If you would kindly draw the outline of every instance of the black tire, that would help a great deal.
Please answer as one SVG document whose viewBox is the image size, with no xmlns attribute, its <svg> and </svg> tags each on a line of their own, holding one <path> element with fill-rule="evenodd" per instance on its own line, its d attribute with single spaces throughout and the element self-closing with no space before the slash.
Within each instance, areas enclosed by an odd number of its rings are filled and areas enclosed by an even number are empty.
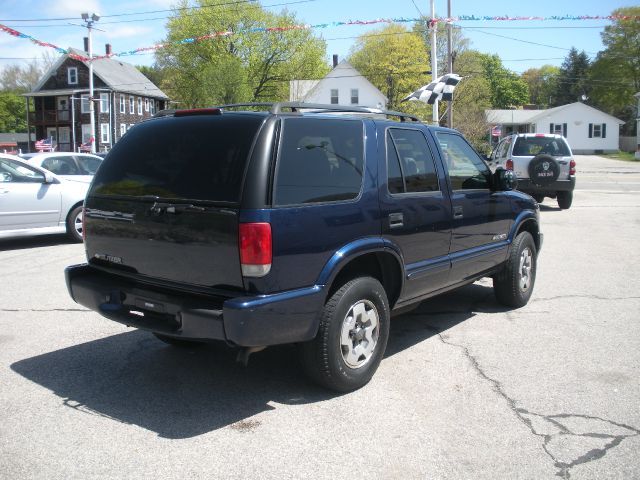
<svg viewBox="0 0 640 480">
<path fill-rule="evenodd" d="M 81 205 L 72 209 L 68 215 L 66 221 L 66 231 L 69 238 L 74 242 L 79 243 L 83 241 L 82 227 L 82 211 L 83 207 Z"/>
<path fill-rule="evenodd" d="M 568 209 L 571 207 L 573 198 L 573 191 L 561 191 L 557 193 L 557 202 L 560 209 Z"/>
<path fill-rule="evenodd" d="M 512 245 L 507 262 L 502 271 L 493 278 L 494 293 L 498 301 L 503 304 L 510 307 L 518 308 L 527 304 L 531 296 L 535 282 L 537 266 L 537 253 L 535 243 L 530 233 L 525 231 L 517 235 Z"/>
<path fill-rule="evenodd" d="M 560 168 L 553 156 L 545 154 L 540 154 L 531 159 L 528 168 L 528 172 L 531 182 L 536 185 L 545 186 L 550 184 L 557 180 L 560 173 Z"/>
<path fill-rule="evenodd" d="M 360 277 L 346 283 L 330 297 L 321 313 L 319 329 L 315 339 L 300 345 L 300 355 L 303 368 L 309 377 L 322 386 L 340 392 L 346 392 L 358 389 L 368 383 L 380 364 L 385 351 L 389 333 L 389 322 L 390 314 L 387 296 L 383 287 L 376 279 L 369 277 Z M 372 325 L 377 321 L 377 326 Z"/>
<path fill-rule="evenodd" d="M 164 335 L 159 333 L 153 332 L 153 335 L 161 341 L 172 346 L 183 348 L 188 348 L 195 347 L 203 345 L 203 343 L 195 340 L 190 340 Z"/>
<path fill-rule="evenodd" d="M 531 195 L 537 203 L 542 203 L 545 197 L 544 195 L 538 194 L 533 194 Z"/>
</svg>

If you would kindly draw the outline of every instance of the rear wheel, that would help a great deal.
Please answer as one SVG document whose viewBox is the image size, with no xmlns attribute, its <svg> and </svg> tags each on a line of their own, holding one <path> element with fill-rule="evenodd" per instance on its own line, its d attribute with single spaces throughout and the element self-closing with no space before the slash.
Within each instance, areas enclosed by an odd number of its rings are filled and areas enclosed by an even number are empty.
<svg viewBox="0 0 640 480">
<path fill-rule="evenodd" d="M 572 203 L 573 195 L 573 191 L 559 191 L 561 192 L 557 192 L 557 199 L 558 205 L 560 209 L 568 209 L 571 207 Z"/>
<path fill-rule="evenodd" d="M 533 194 L 531 195 L 537 203 L 542 203 L 545 197 L 543 196 L 545 195 L 537 194 Z"/>
<path fill-rule="evenodd" d="M 332 295 L 323 309 L 318 332 L 315 339 L 301 345 L 301 362 L 306 373 L 319 384 L 327 388 L 342 392 L 352 391 L 361 387 L 369 381 L 379 366 L 385 351 L 389 332 L 389 306 L 385 290 L 376 279 L 369 277 L 360 277 L 348 282 Z"/>
<path fill-rule="evenodd" d="M 67 234 L 72 241 L 77 242 L 83 242 L 83 208 L 81 204 L 70 211 L 66 221 L 66 226 Z"/>
<path fill-rule="evenodd" d="M 524 231 L 518 234 L 513 243 L 507 263 L 501 272 L 493 278 L 494 291 L 498 301 L 507 306 L 518 308 L 527 304 L 532 294 L 536 276 L 537 264 L 537 255 L 536 248 L 533 238 L 529 232 Z"/>
</svg>

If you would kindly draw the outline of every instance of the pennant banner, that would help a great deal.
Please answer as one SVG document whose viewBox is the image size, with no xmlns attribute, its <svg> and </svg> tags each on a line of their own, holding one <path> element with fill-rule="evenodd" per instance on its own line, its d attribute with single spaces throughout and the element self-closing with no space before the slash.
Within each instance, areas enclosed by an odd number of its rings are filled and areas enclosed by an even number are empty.
<svg viewBox="0 0 640 480">
<path fill-rule="evenodd" d="M 68 55 L 72 58 L 85 62 L 105 58 L 135 55 L 143 52 L 160 50 L 171 45 L 192 44 L 216 38 L 246 33 L 259 33 L 282 32 L 294 30 L 313 30 L 345 26 L 402 23 L 411 23 L 426 21 L 431 28 L 439 23 L 449 24 L 458 22 L 479 21 L 564 21 L 605 20 L 611 21 L 628 20 L 640 21 L 640 16 L 636 15 L 626 16 L 621 15 L 595 16 L 590 15 L 536 16 L 487 16 L 462 15 L 454 17 L 417 18 L 381 18 L 370 20 L 335 21 L 327 23 L 295 25 L 280 27 L 261 27 L 211 33 L 196 37 L 182 39 L 178 41 L 137 48 L 133 50 L 93 57 L 93 60 L 85 56 L 73 54 L 68 50 L 53 44 L 45 42 L 1 24 L 0 31 L 16 37 L 28 40 L 37 45 L 53 49 L 59 53 Z"/>
</svg>

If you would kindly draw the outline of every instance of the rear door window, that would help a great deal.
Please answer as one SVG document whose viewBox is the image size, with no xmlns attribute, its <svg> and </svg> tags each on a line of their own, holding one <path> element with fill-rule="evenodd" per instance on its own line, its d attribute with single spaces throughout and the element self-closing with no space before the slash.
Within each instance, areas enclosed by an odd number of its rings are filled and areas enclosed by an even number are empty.
<svg viewBox="0 0 640 480">
<path fill-rule="evenodd" d="M 513 156 L 535 156 L 541 154 L 546 154 L 554 156 L 568 156 L 570 155 L 568 147 L 563 138 L 537 136 L 535 137 L 521 137 L 517 138 L 513 151 Z"/>
<path fill-rule="evenodd" d="M 307 118 L 288 118 L 283 120 L 282 138 L 278 155 L 273 203 L 278 206 L 351 200 L 358 197 L 362 183 L 364 159 L 363 150 L 364 128 L 362 122 L 358 120 Z"/>
<path fill-rule="evenodd" d="M 114 147 L 94 178 L 91 194 L 127 196 L 156 196 L 162 198 L 238 202 L 250 150 L 264 117 L 260 115 L 244 115 L 222 114 L 159 118 L 139 124 L 125 135 Z"/>
<path fill-rule="evenodd" d="M 439 185 L 433 157 L 423 134 L 419 130 L 392 128 L 388 130 L 387 141 L 388 189 L 390 193 L 410 193 L 439 191 Z"/>
</svg>

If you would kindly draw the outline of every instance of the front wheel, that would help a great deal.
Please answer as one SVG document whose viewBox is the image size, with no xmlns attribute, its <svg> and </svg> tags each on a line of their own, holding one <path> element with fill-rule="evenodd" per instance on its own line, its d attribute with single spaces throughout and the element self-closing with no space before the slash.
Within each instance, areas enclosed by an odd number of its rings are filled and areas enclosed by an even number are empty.
<svg viewBox="0 0 640 480">
<path fill-rule="evenodd" d="M 503 304 L 510 307 L 518 308 L 527 304 L 532 294 L 536 276 L 537 254 L 535 243 L 532 236 L 529 232 L 524 231 L 518 234 L 513 243 L 511 249 L 507 262 L 502 271 L 493 278 L 494 292 L 498 301 Z"/>
<path fill-rule="evenodd" d="M 573 195 L 573 191 L 559 191 L 561 192 L 557 192 L 557 199 L 558 205 L 560 209 L 568 209 L 571 207 L 572 203 Z"/>
<path fill-rule="evenodd" d="M 67 217 L 66 224 L 66 228 L 67 234 L 72 241 L 77 242 L 83 242 L 83 209 L 82 205 L 80 205 L 71 210 L 71 211 Z"/>
<path fill-rule="evenodd" d="M 329 298 L 322 312 L 318 332 L 314 340 L 301 345 L 301 360 L 303 368 L 308 375 L 321 386 L 341 392 L 348 392 L 364 386 L 371 378 L 379 366 L 385 351 L 389 333 L 389 320 L 390 316 L 387 296 L 383 287 L 376 279 L 369 277 L 360 277 L 346 283 Z"/>
</svg>

